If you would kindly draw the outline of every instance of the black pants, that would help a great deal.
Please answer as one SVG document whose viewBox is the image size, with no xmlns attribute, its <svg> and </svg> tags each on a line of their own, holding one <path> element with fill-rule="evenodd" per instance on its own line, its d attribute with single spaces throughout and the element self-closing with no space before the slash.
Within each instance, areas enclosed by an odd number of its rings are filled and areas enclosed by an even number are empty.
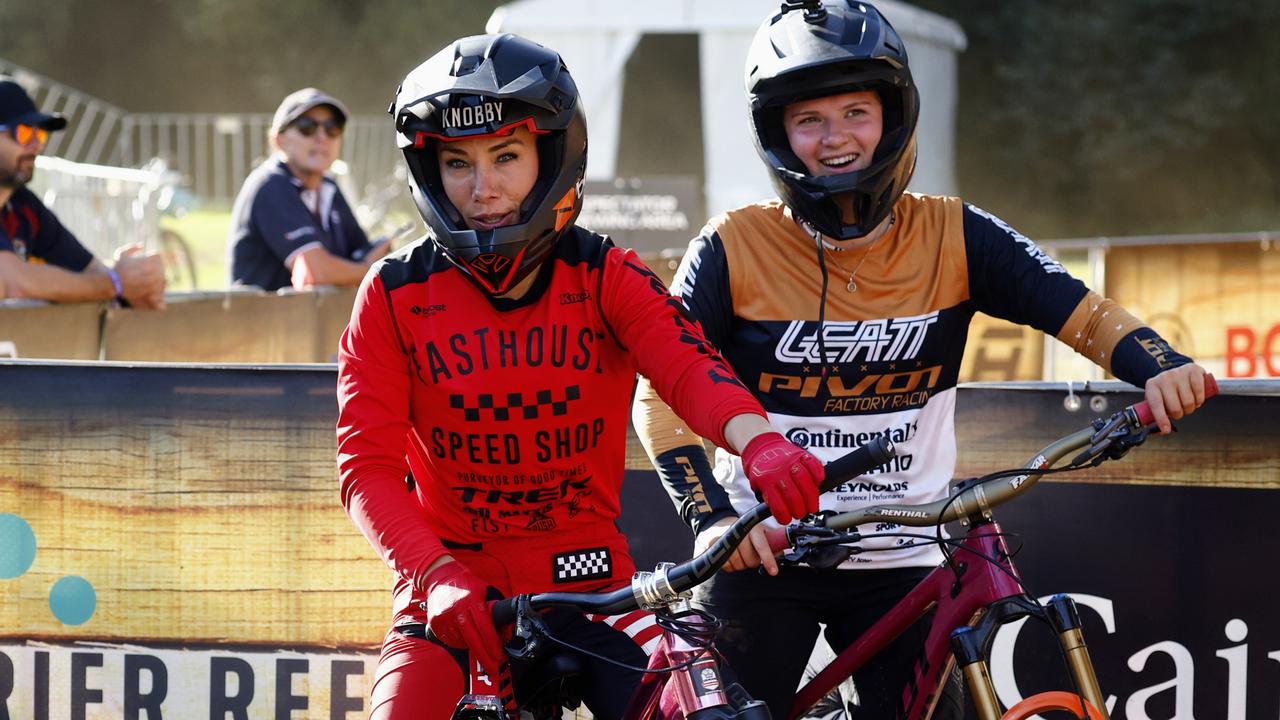
<svg viewBox="0 0 1280 720">
<path fill-rule="evenodd" d="M 694 601 L 725 622 L 718 646 L 738 680 L 752 697 L 767 702 L 774 720 L 786 719 L 821 624 L 826 624 L 826 640 L 837 653 L 846 648 L 929 573 L 928 567 L 878 570 L 815 570 L 805 567 L 785 567 L 773 578 L 755 571 L 721 572 L 697 590 Z M 902 715 L 901 700 L 927 636 L 931 616 L 924 617 L 853 675 L 860 702 L 856 720 L 892 720 Z M 944 680 L 944 694 L 933 717 L 937 720 L 961 717 L 962 686 L 957 672 Z"/>
</svg>

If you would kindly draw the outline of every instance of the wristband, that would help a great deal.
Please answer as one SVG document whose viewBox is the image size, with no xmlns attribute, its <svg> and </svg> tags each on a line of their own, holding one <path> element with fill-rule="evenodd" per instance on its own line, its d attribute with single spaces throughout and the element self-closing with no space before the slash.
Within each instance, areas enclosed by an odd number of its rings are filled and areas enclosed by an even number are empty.
<svg viewBox="0 0 1280 720">
<path fill-rule="evenodd" d="M 108 269 L 108 275 L 113 285 L 115 293 L 114 300 L 118 302 L 123 301 L 123 288 L 118 273 L 115 269 Z"/>
</svg>

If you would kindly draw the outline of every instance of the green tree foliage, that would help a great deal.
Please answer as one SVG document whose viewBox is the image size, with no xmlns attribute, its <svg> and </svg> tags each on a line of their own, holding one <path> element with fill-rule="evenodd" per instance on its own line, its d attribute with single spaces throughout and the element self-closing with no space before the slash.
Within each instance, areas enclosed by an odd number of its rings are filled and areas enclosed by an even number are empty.
<svg viewBox="0 0 1280 720">
<path fill-rule="evenodd" d="M 0 55 L 133 111 L 272 111 L 286 93 L 312 84 L 340 96 L 356 113 L 383 113 L 398 83 L 407 71 L 458 35 L 481 33 L 498 0 L 215 0 L 129 0 L 107 3 L 90 0 L 43 0 L 39 3 L 0 3 Z"/>
<path fill-rule="evenodd" d="M 1030 0 L 970 0 L 964 3 L 924 0 L 918 4 L 958 20 L 970 40 L 959 70 L 958 165 L 961 186 L 967 198 L 1002 214 L 1028 232 L 1043 236 L 1247 231 L 1280 227 L 1280 46 L 1273 40 L 1280 29 L 1280 4 L 1265 0 L 1213 3 L 1185 0 L 1087 0 L 1071 4 Z"/>
<path fill-rule="evenodd" d="M 1038 237 L 1258 230 L 1280 227 L 1280 42 L 1280 4 L 1270 0 L 1207 3 L 1202 0 L 1080 0 L 1070 3 L 1035 0 L 917 0 L 915 4 L 957 20 L 969 38 L 969 49 L 960 57 L 957 162 L 962 194 Z M 287 91 L 313 84 L 336 94 L 359 113 L 382 113 L 405 72 L 456 36 L 480 32 L 499 0 L 120 0 L 43 0 L 39 3 L 0 2 L 0 55 L 134 111 L 271 111 Z M 694 46 L 673 40 L 645 43 L 632 65 L 650 75 L 628 80 L 628 114 L 654 104 L 637 99 L 685 97 L 668 79 L 688 75 Z M 694 133 L 676 133 L 690 142 L 645 142 L 642 153 L 623 151 L 619 171 L 648 173 L 668 162 L 672 172 L 697 172 Z"/>
</svg>

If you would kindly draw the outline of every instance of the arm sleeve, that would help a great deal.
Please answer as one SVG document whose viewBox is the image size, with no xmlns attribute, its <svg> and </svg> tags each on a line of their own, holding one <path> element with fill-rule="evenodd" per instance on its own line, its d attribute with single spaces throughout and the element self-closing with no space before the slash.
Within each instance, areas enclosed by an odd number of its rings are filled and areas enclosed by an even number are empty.
<svg viewBox="0 0 1280 720">
<path fill-rule="evenodd" d="M 33 251 L 50 264 L 76 272 L 84 272 L 92 264 L 94 257 L 58 219 L 50 210 L 42 205 L 35 211 L 39 213 L 39 230 L 37 246 Z"/>
<path fill-rule="evenodd" d="M 425 523 L 417 499 L 409 495 L 405 480 L 408 469 L 405 451 L 411 429 L 409 399 L 411 392 L 412 373 L 410 360 L 395 329 L 388 297 L 376 273 L 371 273 L 363 282 L 356 298 L 351 321 L 339 342 L 337 394 L 338 403 L 337 450 L 341 500 L 350 517 L 390 568 L 421 590 L 429 566 L 446 552 L 440 541 Z"/>
<path fill-rule="evenodd" d="M 1092 291 L 1031 241 L 996 217 L 972 205 L 965 205 L 963 220 L 970 292 L 975 308 L 992 316 L 1031 326 L 1055 337 L 1115 376 L 1139 387 L 1159 372 L 1190 362 L 1188 358 L 1176 352 L 1153 330 L 1116 303 Z"/>
<path fill-rule="evenodd" d="M 716 347 L 722 347 L 732 331 L 733 309 L 727 259 L 723 243 L 713 226 L 709 225 L 704 227 L 700 235 L 692 240 L 675 273 L 672 284 L 672 293 L 682 300 L 690 315 L 701 327 L 707 339 Z"/>
<path fill-rule="evenodd" d="M 251 221 L 273 254 L 283 263 L 287 264 L 288 259 L 304 247 L 321 241 L 320 231 L 314 217 L 299 198 L 298 191 L 283 178 L 273 177 L 264 183 L 252 201 Z"/>
<path fill-rule="evenodd" d="M 648 380 L 641 379 L 633 406 L 632 420 L 639 438 L 680 515 L 696 534 L 720 518 L 737 516 L 725 491 L 714 479 L 706 453 L 700 439 L 660 397 Z M 728 294 L 727 266 L 719 239 L 709 228 L 692 242 L 675 275 L 672 290 L 684 303 L 690 319 L 707 331 L 708 339 L 727 337 L 732 315 L 732 304 Z"/>
<path fill-rule="evenodd" d="M 724 447 L 723 428 L 730 418 L 743 413 L 765 414 L 759 403 L 746 389 L 689 315 L 679 298 L 671 296 L 662 282 L 632 251 L 613 248 L 607 252 L 603 271 L 599 276 L 598 295 L 603 315 L 620 343 L 628 349 L 639 372 L 650 380 L 657 394 L 699 434 Z"/>
</svg>

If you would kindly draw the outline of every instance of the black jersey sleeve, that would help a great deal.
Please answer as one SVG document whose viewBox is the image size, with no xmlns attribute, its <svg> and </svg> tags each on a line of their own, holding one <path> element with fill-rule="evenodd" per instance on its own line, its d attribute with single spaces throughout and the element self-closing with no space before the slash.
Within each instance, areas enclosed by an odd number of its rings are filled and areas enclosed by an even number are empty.
<svg viewBox="0 0 1280 720">
<path fill-rule="evenodd" d="M 707 224 L 698 236 L 692 240 L 673 278 L 671 292 L 681 298 L 693 319 L 701 325 L 705 336 L 714 346 L 721 347 L 728 338 L 732 325 L 733 312 L 728 267 L 723 243 L 713 226 Z"/>
<path fill-rule="evenodd" d="M 1057 334 L 1088 291 L 1087 287 L 1033 242 L 998 218 L 975 206 L 965 203 L 963 221 L 970 294 L 975 309 L 992 316 L 1034 327 L 1053 336 Z"/>
<path fill-rule="evenodd" d="M 966 203 L 963 220 L 970 294 L 975 309 L 992 316 L 1031 326 L 1052 335 L 1115 376 L 1138 387 L 1160 372 L 1192 361 L 1177 352 L 1153 330 L 1116 303 L 1092 291 L 1037 245 L 995 216 Z"/>
</svg>

